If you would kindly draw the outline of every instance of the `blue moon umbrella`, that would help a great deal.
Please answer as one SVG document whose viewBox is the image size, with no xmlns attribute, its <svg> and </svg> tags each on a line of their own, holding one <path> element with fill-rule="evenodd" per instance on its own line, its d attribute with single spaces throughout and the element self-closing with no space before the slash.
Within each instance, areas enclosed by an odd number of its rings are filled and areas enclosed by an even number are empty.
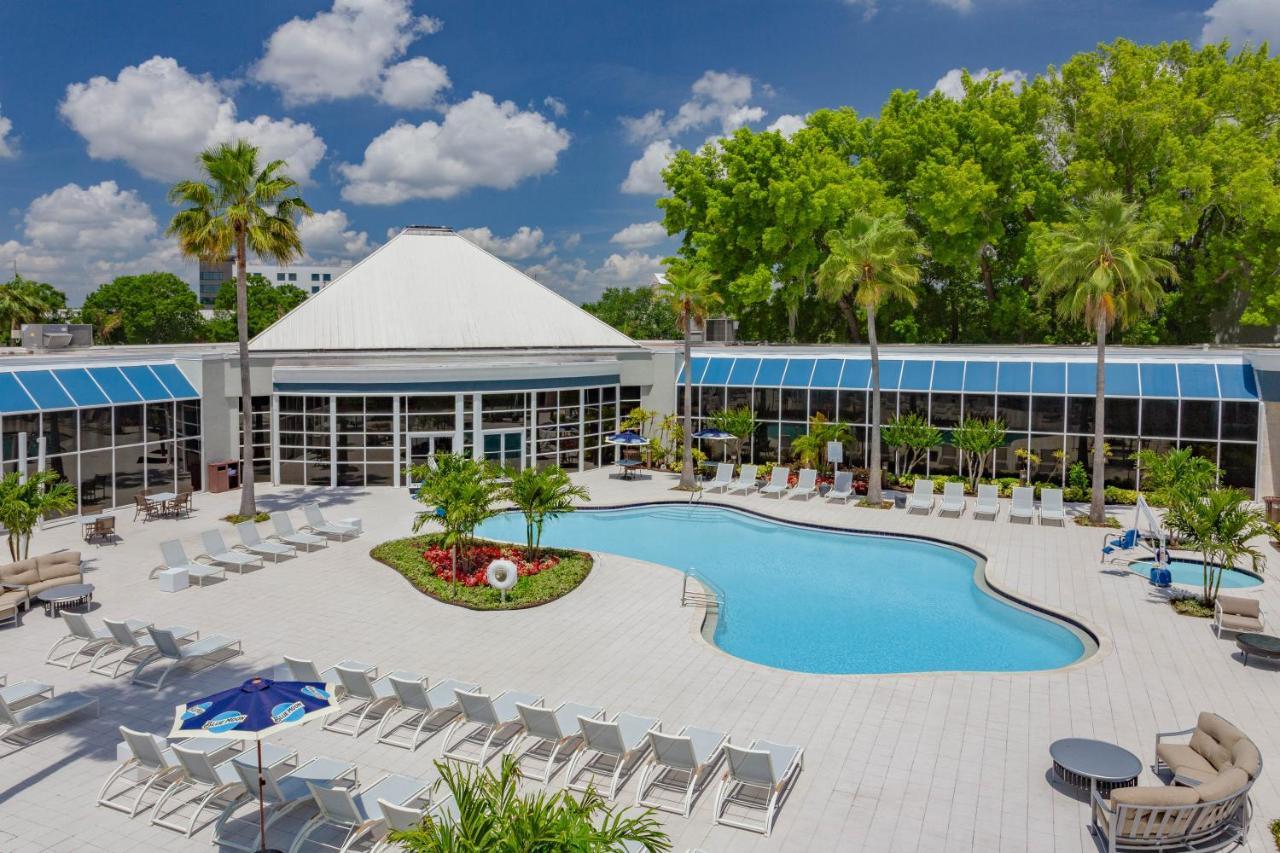
<svg viewBox="0 0 1280 853">
<path fill-rule="evenodd" d="M 606 442 L 613 444 L 628 446 L 644 445 L 648 443 L 647 439 L 633 431 L 622 431 L 606 437 Z"/>
<path fill-rule="evenodd" d="M 723 441 L 730 440 L 735 438 L 734 434 L 714 428 L 706 428 L 693 433 L 691 438 L 716 441 Z"/>
<path fill-rule="evenodd" d="M 250 739 L 257 742 L 261 851 L 266 851 L 265 814 L 262 791 L 265 786 L 262 764 L 262 741 L 280 730 L 302 724 L 339 711 L 332 687 L 321 682 L 274 681 L 270 679 L 255 677 L 234 688 L 176 706 L 174 723 L 169 734 L 170 738 L 195 736 L 235 739 Z"/>
</svg>

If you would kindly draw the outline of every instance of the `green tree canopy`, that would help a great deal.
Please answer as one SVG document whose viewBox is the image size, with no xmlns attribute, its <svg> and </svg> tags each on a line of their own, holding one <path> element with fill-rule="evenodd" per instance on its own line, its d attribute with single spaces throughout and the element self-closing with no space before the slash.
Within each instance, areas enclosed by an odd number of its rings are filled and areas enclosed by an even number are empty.
<svg viewBox="0 0 1280 853">
<path fill-rule="evenodd" d="M 205 326 L 196 294 L 186 282 L 168 272 L 154 272 L 137 275 L 122 276 L 101 285 L 86 297 L 82 312 L 84 319 L 93 324 L 99 342 L 117 344 L 141 344 L 184 343 L 202 339 Z"/>
<path fill-rule="evenodd" d="M 581 307 L 633 339 L 655 339 L 668 340 L 676 338 L 680 334 L 675 314 L 667 302 L 659 298 L 651 287 L 607 288 L 595 302 L 584 303 Z"/>
<path fill-rule="evenodd" d="M 27 279 L 16 273 L 14 278 L 0 284 L 0 328 L 16 330 L 23 324 L 57 320 L 58 315 L 66 309 L 66 294 L 50 284 Z"/>
<path fill-rule="evenodd" d="M 292 284 L 275 285 L 259 274 L 250 274 L 247 279 L 248 315 L 249 335 L 253 337 L 306 300 L 309 294 Z M 235 312 L 236 308 L 236 283 L 232 279 L 222 283 L 215 296 L 213 307 L 216 315 L 208 324 L 208 339 L 216 341 L 235 341 L 237 336 Z"/>
</svg>

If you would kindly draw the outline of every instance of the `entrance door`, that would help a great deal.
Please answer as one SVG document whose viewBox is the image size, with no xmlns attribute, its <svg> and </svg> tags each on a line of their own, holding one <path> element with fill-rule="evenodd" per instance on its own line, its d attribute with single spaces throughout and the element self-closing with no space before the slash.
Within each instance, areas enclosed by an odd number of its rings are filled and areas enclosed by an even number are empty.
<svg viewBox="0 0 1280 853">
<path fill-rule="evenodd" d="M 434 458 L 437 453 L 448 453 L 453 451 L 453 432 L 432 432 L 430 433 L 410 433 L 406 435 L 406 445 L 408 453 L 408 469 L 412 470 L 416 466 L 434 464 Z M 410 487 L 417 487 L 420 483 L 415 481 L 411 473 L 407 473 L 406 478 Z"/>
<path fill-rule="evenodd" d="M 493 431 L 483 433 L 483 454 L 485 459 L 506 468 L 517 471 L 523 468 L 524 454 L 524 433 L 522 429 L 506 431 Z"/>
</svg>

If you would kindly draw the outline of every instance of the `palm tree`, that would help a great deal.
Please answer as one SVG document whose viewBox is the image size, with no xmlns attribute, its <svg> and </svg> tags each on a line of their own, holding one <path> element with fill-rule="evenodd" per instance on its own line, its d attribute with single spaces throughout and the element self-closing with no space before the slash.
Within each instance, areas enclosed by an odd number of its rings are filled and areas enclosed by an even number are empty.
<svg viewBox="0 0 1280 853">
<path fill-rule="evenodd" d="M 574 500 L 589 500 L 589 491 L 583 486 L 574 484 L 566 472 L 558 466 L 550 466 L 542 469 L 526 468 L 513 475 L 504 495 L 524 516 L 526 521 L 527 553 L 530 560 L 536 564 L 540 555 L 540 541 L 545 520 L 574 511 Z"/>
<path fill-rule="evenodd" d="M 793 439 L 791 446 L 792 452 L 805 467 L 819 468 L 823 471 L 830 462 L 827 456 L 829 442 L 838 442 L 842 444 L 851 440 L 852 435 L 845 424 L 837 421 L 829 421 L 824 414 L 818 413 L 810 418 L 807 432 Z"/>
<path fill-rule="evenodd" d="M 435 509 L 417 515 L 412 529 L 416 535 L 427 521 L 436 520 L 443 529 L 442 544 L 451 551 L 453 594 L 457 594 L 459 552 L 468 553 L 475 543 L 475 531 L 484 522 L 500 513 L 498 502 L 503 496 L 503 488 L 496 479 L 494 467 L 484 460 L 475 460 L 461 454 L 437 453 L 434 464 L 415 466 L 410 470 L 410 477 L 420 482 L 417 500 Z"/>
<path fill-rule="evenodd" d="M 77 503 L 76 490 L 57 470 L 47 469 L 23 478 L 19 472 L 12 471 L 0 478 L 0 522 L 7 530 L 10 555 L 15 562 L 28 556 L 31 535 L 42 516 L 56 516 L 75 511 Z"/>
<path fill-rule="evenodd" d="M 1178 494 L 1165 516 L 1165 525 L 1178 534 L 1181 543 L 1202 553 L 1202 602 L 1211 608 L 1218 594 L 1224 567 L 1233 567 L 1243 558 L 1248 558 L 1254 572 L 1261 572 L 1266 566 L 1264 554 L 1248 543 L 1256 537 L 1270 534 L 1272 530 L 1262 511 L 1256 508 L 1243 490 L 1232 488 L 1217 488 L 1198 496 Z"/>
<path fill-rule="evenodd" d="M 670 305 L 677 316 L 683 332 L 684 344 L 684 406 L 683 455 L 680 488 L 692 490 L 695 486 L 692 450 L 692 388 L 691 339 L 694 323 L 700 323 L 705 329 L 705 321 L 711 309 L 722 302 L 721 296 L 712 290 L 714 276 L 702 266 L 682 262 L 669 265 L 663 282 L 658 289 L 659 296 Z"/>
<path fill-rule="evenodd" d="M 25 323 L 37 322 L 57 309 L 65 306 L 65 298 L 59 306 L 50 293 L 53 289 L 46 285 L 26 279 L 16 273 L 14 279 L 0 284 L 0 322 L 10 335 Z"/>
<path fill-rule="evenodd" d="M 1138 205 L 1126 202 L 1118 192 L 1099 192 L 1090 196 L 1085 205 L 1071 209 L 1065 221 L 1050 228 L 1037 252 L 1044 296 L 1057 299 L 1059 313 L 1067 319 L 1082 319 L 1096 336 L 1097 357 L 1090 522 L 1104 524 L 1104 408 L 1105 348 L 1107 333 L 1116 326 L 1123 328 L 1142 317 L 1152 315 L 1164 294 L 1160 280 L 1177 281 L 1178 275 L 1172 263 L 1160 256 L 1169 250 L 1168 241 L 1162 238 L 1157 227 L 1142 220 Z"/>
<path fill-rule="evenodd" d="M 312 215 L 311 207 L 299 196 L 293 194 L 299 184 L 283 173 L 284 161 L 274 160 L 258 168 L 258 149 L 243 139 L 232 143 L 224 143 L 203 151 L 198 159 L 204 173 L 201 178 L 174 183 L 169 192 L 170 202 L 184 206 L 173 218 L 166 233 L 177 236 L 181 250 L 187 256 L 212 261 L 233 257 L 236 265 L 236 313 L 239 347 L 242 433 L 241 488 L 240 514 L 251 518 L 256 512 L 254 489 L 253 445 L 250 440 L 252 412 L 248 349 L 247 268 L 248 252 L 284 265 L 304 255 L 297 220 Z"/>
<path fill-rule="evenodd" d="M 914 231 L 898 216 L 860 211 L 853 214 L 844 229 L 830 231 L 825 237 L 831 253 L 819 269 L 817 279 L 819 296 L 836 303 L 851 297 L 866 312 L 871 363 L 872 404 L 867 501 L 876 506 L 882 501 L 880 440 L 881 406 L 879 356 L 876 326 L 876 312 L 880 306 L 891 300 L 900 300 L 913 307 L 918 300 L 914 288 L 920 277 L 918 261 L 927 252 Z"/>
</svg>

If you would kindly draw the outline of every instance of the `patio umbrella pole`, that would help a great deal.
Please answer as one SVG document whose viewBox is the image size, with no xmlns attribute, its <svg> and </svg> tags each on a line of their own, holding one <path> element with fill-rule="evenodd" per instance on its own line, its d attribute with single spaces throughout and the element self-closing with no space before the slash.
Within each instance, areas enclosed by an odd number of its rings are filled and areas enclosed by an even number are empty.
<svg viewBox="0 0 1280 853">
<path fill-rule="evenodd" d="M 265 806 L 264 801 L 265 781 L 263 768 L 262 749 L 262 741 L 260 737 L 257 741 L 258 781 L 259 790 L 258 792 L 259 808 L 260 830 L 260 850 L 263 853 L 268 853 L 265 831 Z"/>
</svg>

